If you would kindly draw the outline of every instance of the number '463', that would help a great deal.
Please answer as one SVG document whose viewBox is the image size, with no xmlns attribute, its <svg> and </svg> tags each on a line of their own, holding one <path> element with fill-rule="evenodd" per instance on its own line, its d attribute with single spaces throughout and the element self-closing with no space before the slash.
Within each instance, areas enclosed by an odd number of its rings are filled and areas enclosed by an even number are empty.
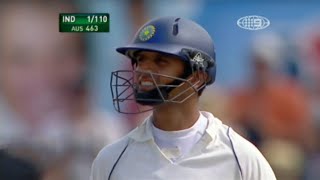
<svg viewBox="0 0 320 180">
<path fill-rule="evenodd" d="M 92 32 L 97 32 L 99 28 L 98 29 L 98 25 L 89 25 L 87 26 L 86 27 L 86 31 L 92 31 L 90 32 L 94 31 Z"/>
</svg>

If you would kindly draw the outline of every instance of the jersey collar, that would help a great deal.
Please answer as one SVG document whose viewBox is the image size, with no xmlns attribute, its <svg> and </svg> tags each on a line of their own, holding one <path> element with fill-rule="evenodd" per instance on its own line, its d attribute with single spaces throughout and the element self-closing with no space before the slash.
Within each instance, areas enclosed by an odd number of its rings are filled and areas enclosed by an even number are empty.
<svg viewBox="0 0 320 180">
<path fill-rule="evenodd" d="M 152 115 L 151 115 L 147 117 L 142 124 L 141 124 L 129 134 L 129 137 L 134 140 L 139 142 L 143 142 L 151 140 L 154 140 L 152 130 Z M 222 122 L 218 119 L 214 117 L 211 113 L 205 111 L 201 111 L 200 113 L 209 120 L 208 127 L 207 127 L 205 135 L 204 134 L 205 139 L 204 140 L 209 142 L 215 139 L 218 129 L 219 126 L 221 126 Z"/>
</svg>

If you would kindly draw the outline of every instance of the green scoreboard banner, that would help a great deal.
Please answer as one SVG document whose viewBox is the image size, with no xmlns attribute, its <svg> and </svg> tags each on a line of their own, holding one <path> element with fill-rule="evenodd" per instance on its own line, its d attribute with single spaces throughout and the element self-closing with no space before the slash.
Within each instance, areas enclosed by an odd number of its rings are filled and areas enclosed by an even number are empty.
<svg viewBox="0 0 320 180">
<path fill-rule="evenodd" d="M 110 18 L 108 13 L 60 13 L 59 18 L 59 32 L 77 32 L 75 33 L 82 32 L 109 32 L 110 28 Z"/>
</svg>

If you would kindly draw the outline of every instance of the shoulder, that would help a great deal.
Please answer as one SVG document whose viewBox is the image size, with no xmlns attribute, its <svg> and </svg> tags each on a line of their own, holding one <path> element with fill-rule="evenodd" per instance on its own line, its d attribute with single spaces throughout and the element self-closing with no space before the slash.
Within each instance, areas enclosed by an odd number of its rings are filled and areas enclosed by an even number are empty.
<svg viewBox="0 0 320 180">
<path fill-rule="evenodd" d="M 267 161 L 260 151 L 257 148 L 257 147 L 234 131 L 232 128 L 226 126 L 224 127 L 226 130 L 226 134 L 230 140 L 231 145 L 239 163 L 242 173 L 244 180 L 248 179 L 265 180 L 274 180 L 276 179 L 272 169 Z"/>
<path fill-rule="evenodd" d="M 112 143 L 106 146 L 101 150 L 100 151 L 96 157 L 94 163 L 103 162 L 110 162 L 110 160 L 117 158 L 116 156 L 122 152 L 124 148 L 128 145 L 129 141 L 132 137 L 131 136 L 139 129 L 137 128 L 133 129 L 133 130 L 123 137 Z"/>
<path fill-rule="evenodd" d="M 112 168 L 112 167 L 117 160 L 124 149 L 125 149 L 129 142 L 129 134 L 123 137 L 117 141 L 104 147 L 98 154 L 95 159 L 92 165 L 91 172 L 91 180 L 100 180 L 107 179 L 108 172 L 110 172 Z"/>
<path fill-rule="evenodd" d="M 115 153 L 119 152 L 119 151 L 125 147 L 129 139 L 127 134 L 126 136 L 113 143 L 106 146 L 99 152 L 96 158 L 96 160 L 102 160 L 106 159 L 107 160 L 111 157 L 115 155 Z"/>
<path fill-rule="evenodd" d="M 208 125 L 207 131 L 216 141 L 214 142 L 219 142 L 223 146 L 227 148 L 226 150 L 233 153 L 238 164 L 244 180 L 254 179 L 255 180 L 276 180 L 275 176 L 268 162 L 257 148 L 250 142 L 237 133 L 232 128 L 228 126 L 223 124 L 219 119 L 215 117 L 210 113 L 206 112 L 202 112 L 203 115 L 208 118 L 209 122 L 209 127 Z"/>
</svg>

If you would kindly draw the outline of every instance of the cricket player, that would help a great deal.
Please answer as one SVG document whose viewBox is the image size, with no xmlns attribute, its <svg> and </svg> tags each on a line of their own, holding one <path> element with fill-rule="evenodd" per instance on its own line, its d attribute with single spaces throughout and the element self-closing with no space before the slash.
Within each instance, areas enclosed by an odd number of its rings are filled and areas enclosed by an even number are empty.
<svg viewBox="0 0 320 180">
<path fill-rule="evenodd" d="M 122 109 L 121 103 L 134 100 L 141 105 L 151 107 L 152 113 L 145 121 L 126 136 L 101 150 L 94 162 L 92 167 L 91 180 L 213 180 L 275 180 L 276 178 L 269 164 L 256 147 L 249 142 L 208 112 L 199 111 L 199 98 L 206 86 L 215 82 L 216 68 L 215 49 L 211 38 L 207 31 L 193 21 L 177 17 L 161 17 L 148 22 L 141 27 L 136 34 L 131 44 L 116 49 L 120 53 L 126 55 L 132 62 L 133 70 L 123 70 L 112 72 L 111 87 L 116 110 L 122 113 L 137 113 L 149 110 L 145 108 L 133 112 L 133 108 Z"/>
</svg>

